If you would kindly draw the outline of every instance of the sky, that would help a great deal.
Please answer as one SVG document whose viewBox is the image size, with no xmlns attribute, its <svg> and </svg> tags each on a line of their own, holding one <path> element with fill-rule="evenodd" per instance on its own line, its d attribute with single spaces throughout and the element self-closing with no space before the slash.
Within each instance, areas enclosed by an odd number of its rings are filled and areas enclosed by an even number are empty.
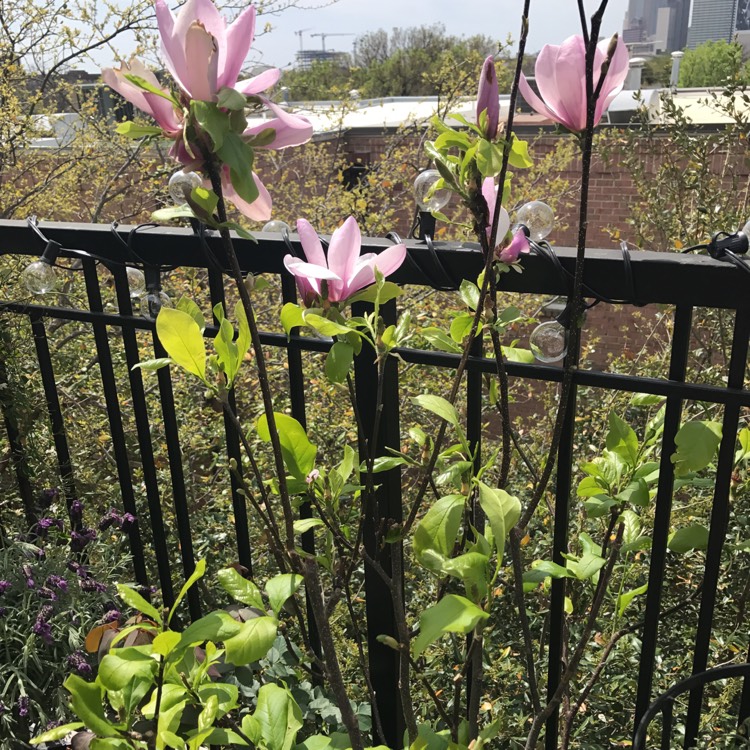
<svg viewBox="0 0 750 750">
<path fill-rule="evenodd" d="M 259 19 L 259 30 L 263 22 L 270 22 L 273 26 L 271 33 L 261 36 L 254 45 L 261 54 L 259 62 L 281 68 L 292 65 L 301 42 L 295 31 L 306 29 L 301 36 L 305 49 L 321 49 L 321 37 L 310 37 L 312 33 L 352 34 L 326 37 L 326 49 L 350 53 L 356 37 L 381 28 L 388 31 L 395 27 L 409 27 L 442 23 L 450 35 L 467 36 L 480 33 L 502 41 L 510 33 L 514 40 L 518 40 L 523 0 L 388 0 L 339 0 L 327 7 L 286 9 L 277 16 L 265 15 Z M 536 52 L 546 43 L 558 44 L 570 35 L 581 32 L 577 0 L 531 0 L 528 52 Z M 604 18 L 601 35 L 607 36 L 621 30 L 628 0 L 610 0 Z M 590 15 L 599 3 L 588 0 L 584 3 Z M 312 0 L 299 0 L 308 6 Z"/>
</svg>

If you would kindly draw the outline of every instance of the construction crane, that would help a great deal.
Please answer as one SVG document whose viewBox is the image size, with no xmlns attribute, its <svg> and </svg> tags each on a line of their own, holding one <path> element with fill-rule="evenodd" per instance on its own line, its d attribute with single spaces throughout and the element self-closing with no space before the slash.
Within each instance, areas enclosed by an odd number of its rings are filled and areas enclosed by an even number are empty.
<svg viewBox="0 0 750 750">
<path fill-rule="evenodd" d="M 312 29 L 310 28 L 305 28 L 307 29 L 303 29 L 295 31 L 294 33 L 299 37 L 300 51 L 303 51 L 303 41 L 302 36 L 304 32 L 309 31 Z"/>
<path fill-rule="evenodd" d="M 326 52 L 325 39 L 330 36 L 342 36 L 346 35 L 353 36 L 357 35 L 353 33 L 326 33 L 322 32 L 320 33 L 314 33 L 309 35 L 312 37 L 320 36 L 322 43 L 322 51 Z"/>
</svg>

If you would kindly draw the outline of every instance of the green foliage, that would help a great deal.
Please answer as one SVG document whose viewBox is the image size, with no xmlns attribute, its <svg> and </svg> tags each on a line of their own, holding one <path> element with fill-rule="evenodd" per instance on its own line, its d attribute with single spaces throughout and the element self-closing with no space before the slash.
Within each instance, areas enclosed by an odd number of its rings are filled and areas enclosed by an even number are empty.
<svg viewBox="0 0 750 750">
<path fill-rule="evenodd" d="M 683 88 L 708 87 L 723 87 L 731 84 L 744 83 L 748 81 L 747 69 L 743 65 L 743 46 L 737 42 L 728 42 L 724 39 L 706 41 L 694 49 L 686 49 L 681 64 L 678 85 Z"/>
</svg>

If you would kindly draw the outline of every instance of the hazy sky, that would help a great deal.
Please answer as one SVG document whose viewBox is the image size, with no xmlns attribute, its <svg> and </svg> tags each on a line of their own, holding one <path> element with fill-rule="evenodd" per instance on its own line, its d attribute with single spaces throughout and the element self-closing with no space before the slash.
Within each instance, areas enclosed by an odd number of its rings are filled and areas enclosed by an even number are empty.
<svg viewBox="0 0 750 750">
<path fill-rule="evenodd" d="M 519 35 L 522 0 L 373 0 L 339 0 L 328 7 L 312 9 L 289 8 L 276 17 L 266 15 L 261 18 L 273 23 L 273 32 L 257 40 L 256 45 L 264 63 L 278 67 L 290 65 L 300 47 L 296 30 L 308 29 L 302 36 L 305 49 L 321 49 L 321 37 L 310 37 L 312 33 L 348 33 L 352 36 L 333 36 L 326 38 L 326 48 L 350 53 L 355 37 L 381 28 L 389 31 L 395 27 L 406 27 L 443 23 L 448 33 L 464 36 L 480 33 L 503 41 L 509 32 L 516 41 Z M 544 43 L 559 43 L 567 37 L 580 31 L 579 17 L 576 0 L 531 0 L 528 52 L 538 51 Z M 621 30 L 628 0 L 610 0 L 605 14 L 602 34 L 608 35 Z M 588 0 L 586 6 L 591 13 L 599 4 Z"/>
</svg>

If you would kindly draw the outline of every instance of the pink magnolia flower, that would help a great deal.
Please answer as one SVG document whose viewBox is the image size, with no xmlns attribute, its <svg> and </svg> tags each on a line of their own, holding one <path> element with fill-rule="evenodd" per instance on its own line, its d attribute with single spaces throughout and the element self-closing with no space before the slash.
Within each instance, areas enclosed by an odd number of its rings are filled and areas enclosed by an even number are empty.
<svg viewBox="0 0 750 750">
<path fill-rule="evenodd" d="M 515 263 L 519 259 L 520 255 L 530 252 L 530 244 L 527 235 L 523 228 L 517 229 L 508 245 L 499 250 L 497 254 L 500 261 L 507 264 Z"/>
<path fill-rule="evenodd" d="M 401 266 L 406 256 L 406 247 L 402 244 L 391 246 L 379 254 L 369 253 L 361 256 L 361 233 L 354 217 L 349 217 L 332 235 L 326 257 L 316 232 L 310 223 L 302 218 L 297 220 L 297 229 L 307 261 L 288 255 L 284 256 L 284 263 L 288 271 L 295 276 L 299 292 L 306 306 L 310 306 L 323 296 L 322 281 L 326 281 L 328 302 L 343 302 L 357 292 L 375 281 L 375 268 L 386 277 Z"/>
<path fill-rule="evenodd" d="M 579 34 L 565 40 L 562 45 L 544 45 L 536 61 L 535 75 L 541 98 L 531 88 L 525 76 L 521 75 L 520 90 L 529 105 L 538 113 L 551 119 L 573 132 L 580 132 L 586 129 L 587 101 L 585 79 L 585 61 L 586 53 L 584 40 Z M 604 112 L 622 89 L 628 72 L 628 51 L 622 39 L 618 37 L 595 110 L 594 125 L 598 124 Z M 602 66 L 606 59 L 611 40 L 604 40 L 597 45 L 594 63 L 594 88 L 598 87 Z"/>
<path fill-rule="evenodd" d="M 497 135 L 500 110 L 499 101 L 498 84 L 493 56 L 488 56 L 485 61 L 480 76 L 477 99 L 477 123 L 481 128 L 480 115 L 485 110 L 487 114 L 486 128 L 484 135 L 489 140 L 494 140 Z"/>
<path fill-rule="evenodd" d="M 486 228 L 488 240 L 491 236 L 492 224 L 498 193 L 498 189 L 492 177 L 488 177 L 483 180 L 482 187 L 482 194 L 488 206 L 488 227 Z M 496 234 L 496 240 L 499 245 L 503 243 L 510 227 L 510 219 L 507 210 L 501 206 L 498 222 L 498 230 Z"/>
<path fill-rule="evenodd" d="M 137 76 L 163 92 L 167 97 L 171 95 L 160 84 L 153 72 L 134 57 L 128 64 L 121 64 L 118 69 L 109 68 L 102 71 L 103 81 L 118 93 L 137 107 L 151 116 L 169 138 L 180 138 L 183 127 L 183 116 L 168 99 L 145 90 L 127 80 L 126 75 L 132 75 Z"/>
</svg>

